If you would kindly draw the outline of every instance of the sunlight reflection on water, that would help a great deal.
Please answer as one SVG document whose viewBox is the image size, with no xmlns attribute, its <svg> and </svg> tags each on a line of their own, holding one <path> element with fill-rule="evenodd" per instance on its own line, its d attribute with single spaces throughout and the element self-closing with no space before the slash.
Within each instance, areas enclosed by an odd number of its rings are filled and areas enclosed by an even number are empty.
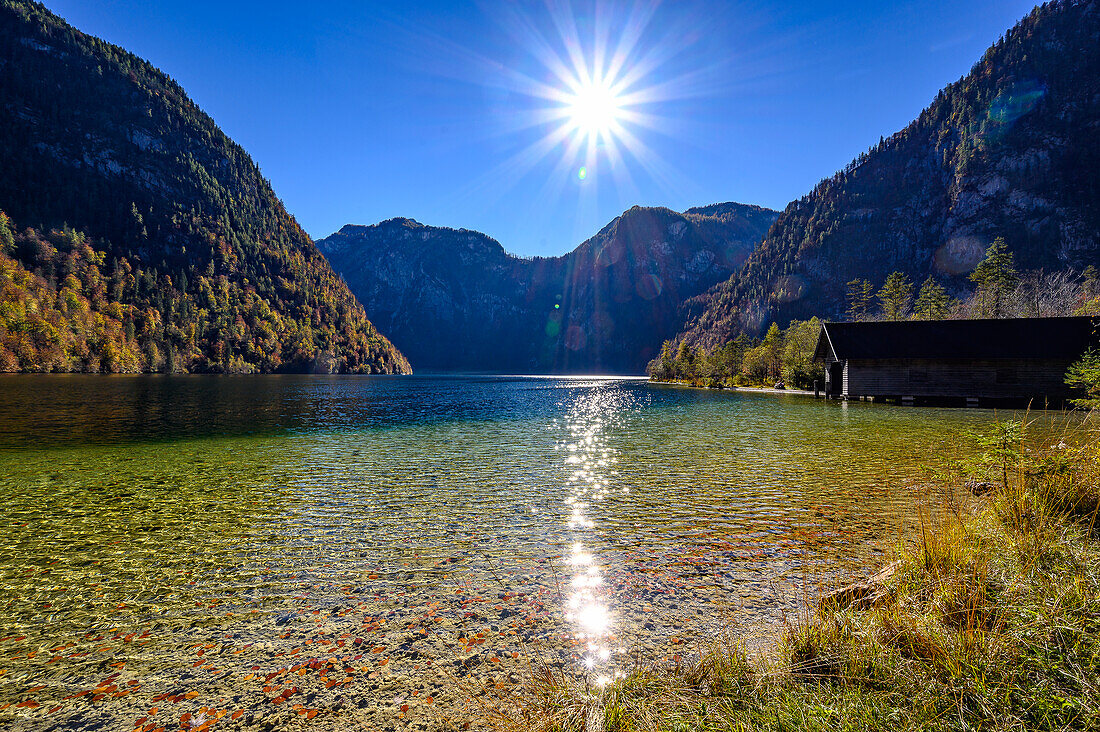
<svg viewBox="0 0 1100 732">
<path fill-rule="evenodd" d="M 612 469 L 617 460 L 611 449 L 605 445 L 603 430 L 632 406 L 619 391 L 593 389 L 577 400 L 563 420 L 568 436 L 560 446 L 567 452 L 566 465 L 574 468 L 566 481 L 569 493 L 564 502 L 571 512 L 566 525 L 572 533 L 573 542 L 567 563 L 573 573 L 564 617 L 572 624 L 574 634 L 581 646 L 580 661 L 584 667 L 595 674 L 595 683 L 602 686 L 623 672 L 619 669 L 610 668 L 608 662 L 613 654 L 624 655 L 625 649 L 617 645 L 613 618 L 605 596 L 603 572 L 597 557 L 586 548 L 585 539 L 591 544 L 591 530 L 596 527 L 588 512 L 591 502 L 602 502 L 608 498 L 608 482 L 614 473 Z"/>
<path fill-rule="evenodd" d="M 614 379 L 256 377 L 247 379 L 25 377 L 0 381 L 0 725 L 17 729 L 92 726 L 131 730 L 153 707 L 161 710 L 152 722 L 179 728 L 182 715 L 234 714 L 287 726 L 309 708 L 368 729 L 397 718 L 429 720 L 434 707 L 460 708 L 470 687 L 507 691 L 532 664 L 545 663 L 599 684 L 639 663 L 676 658 L 728 627 L 776 627 L 815 580 L 856 572 L 912 532 L 921 500 L 918 465 L 966 452 L 968 431 L 995 418 L 991 411 L 918 409 L 676 389 Z"/>
</svg>

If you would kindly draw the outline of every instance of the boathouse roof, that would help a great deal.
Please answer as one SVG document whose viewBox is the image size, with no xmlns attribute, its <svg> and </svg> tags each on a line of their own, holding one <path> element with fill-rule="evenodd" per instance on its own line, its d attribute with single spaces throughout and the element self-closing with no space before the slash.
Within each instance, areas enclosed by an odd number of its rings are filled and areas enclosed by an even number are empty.
<svg viewBox="0 0 1100 732">
<path fill-rule="evenodd" d="M 824 360 L 831 355 L 834 360 L 955 359 L 985 360 L 996 359 L 1075 360 L 1090 348 L 1100 348 L 1100 317 L 1053 317 L 1049 318 L 978 319 L 966 320 L 839 322 L 823 322 L 814 356 L 814 360 Z"/>
</svg>

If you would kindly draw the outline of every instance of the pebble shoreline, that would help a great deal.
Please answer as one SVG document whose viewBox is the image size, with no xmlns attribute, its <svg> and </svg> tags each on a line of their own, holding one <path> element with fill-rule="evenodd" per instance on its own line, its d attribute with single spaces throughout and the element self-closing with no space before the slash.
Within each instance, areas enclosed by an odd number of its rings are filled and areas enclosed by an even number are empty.
<svg viewBox="0 0 1100 732">
<path fill-rule="evenodd" d="M 408 573 L 375 574 L 377 587 L 328 588 L 332 599 L 260 612 L 257 608 L 206 606 L 193 626 L 165 644 L 163 625 L 91 632 L 38 655 L 18 637 L 0 639 L 0 651 L 14 660 L 29 653 L 20 675 L 0 674 L 0 721 L 6 729 L 139 730 L 239 730 L 316 729 L 453 730 L 484 717 L 489 707 L 514 702 L 511 696 L 537 667 L 549 666 L 582 683 L 587 675 L 580 654 L 584 644 L 563 617 L 556 558 L 539 558 L 502 576 L 509 587 L 470 583 L 472 578 L 485 579 L 484 569 L 464 570 L 479 561 L 465 556 L 441 559 L 433 577 Z M 608 601 L 617 610 L 614 640 L 623 644 L 608 665 L 620 670 L 651 663 L 674 662 L 724 625 L 773 629 L 781 623 L 782 609 L 766 598 L 740 610 L 740 619 L 725 611 L 731 598 L 707 579 L 716 568 L 703 562 L 661 569 L 639 561 L 613 575 Z M 417 582 L 431 579 L 439 585 L 430 602 L 404 604 Z M 79 673 L 64 672 L 64 661 L 79 662 Z"/>
</svg>

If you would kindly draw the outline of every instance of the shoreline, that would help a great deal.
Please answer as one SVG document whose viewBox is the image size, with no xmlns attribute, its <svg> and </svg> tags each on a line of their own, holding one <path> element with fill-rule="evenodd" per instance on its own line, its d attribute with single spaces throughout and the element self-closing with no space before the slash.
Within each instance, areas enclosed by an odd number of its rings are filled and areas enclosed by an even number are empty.
<svg viewBox="0 0 1100 732">
<path fill-rule="evenodd" d="M 790 395 L 816 397 L 814 391 L 795 389 L 778 389 L 766 387 L 736 386 L 721 386 L 717 387 L 677 380 L 676 381 L 649 379 L 649 383 L 678 387 L 719 391 L 726 391 L 781 395 Z"/>
</svg>

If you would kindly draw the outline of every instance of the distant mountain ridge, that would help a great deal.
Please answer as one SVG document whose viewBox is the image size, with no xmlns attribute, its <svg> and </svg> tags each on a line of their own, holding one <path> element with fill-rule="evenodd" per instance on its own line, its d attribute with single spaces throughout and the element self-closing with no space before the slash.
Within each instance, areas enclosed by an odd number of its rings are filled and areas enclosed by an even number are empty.
<svg viewBox="0 0 1100 732">
<path fill-rule="evenodd" d="M 0 206 L 20 229 L 34 230 L 0 246 L 3 267 L 22 283 L 6 291 L 12 307 L 0 309 L 0 370 L 90 371 L 334 371 L 384 373 L 409 371 L 407 360 L 371 325 L 363 310 L 284 207 L 245 151 L 225 136 L 170 77 L 127 51 L 77 30 L 36 2 L 0 0 Z M 82 324 L 98 320 L 112 326 L 91 334 Z"/>
<path fill-rule="evenodd" d="M 570 253 L 559 257 L 525 259 L 509 254 L 500 243 L 480 232 L 427 226 L 401 217 L 370 226 L 349 225 L 316 243 L 374 319 L 417 368 L 448 370 L 641 373 L 664 339 L 673 335 L 682 321 L 681 302 L 724 279 L 739 268 L 778 214 L 757 206 L 729 203 L 681 213 L 662 208 L 632 207 Z"/>
<path fill-rule="evenodd" d="M 879 286 L 890 271 L 901 270 L 918 284 L 931 274 L 958 292 L 969 286 L 965 279 L 994 237 L 1004 236 L 1022 269 L 1062 270 L 1100 263 L 1100 9 L 1096 0 L 1063 0 L 1038 7 L 992 46 L 966 77 L 942 90 L 918 119 L 788 206 L 741 272 L 687 303 L 688 323 L 678 338 L 694 346 L 713 347 L 742 333 L 757 334 L 770 322 L 843 314 L 846 282 L 863 277 Z"/>
</svg>

